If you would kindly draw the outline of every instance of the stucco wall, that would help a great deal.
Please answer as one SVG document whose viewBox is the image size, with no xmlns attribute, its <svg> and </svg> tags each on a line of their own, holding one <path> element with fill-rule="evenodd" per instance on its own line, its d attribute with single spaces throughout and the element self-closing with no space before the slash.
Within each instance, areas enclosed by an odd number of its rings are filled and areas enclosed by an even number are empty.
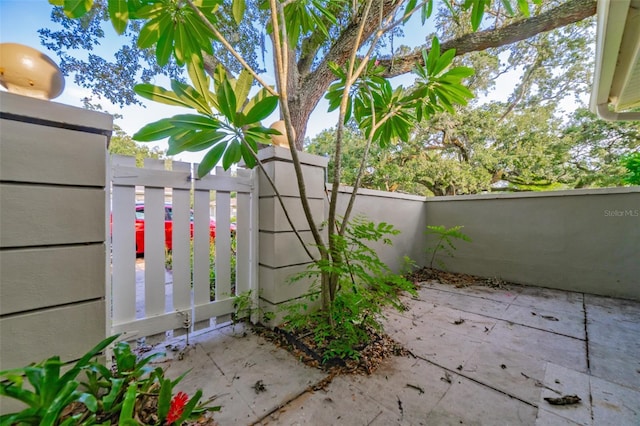
<svg viewBox="0 0 640 426">
<path fill-rule="evenodd" d="M 463 231 L 472 239 L 472 243 L 460 242 L 454 259 L 443 258 L 449 270 L 489 277 L 496 277 L 518 283 L 618 297 L 640 299 L 640 187 L 562 191 L 505 195 L 486 195 L 428 198 L 425 213 L 429 225 L 464 226 Z"/>
<path fill-rule="evenodd" d="M 106 336 L 105 318 L 106 258 L 105 247 L 106 225 L 106 154 L 107 140 L 112 128 L 112 116 L 2 92 L 0 100 L 0 370 L 19 367 L 59 354 L 64 361 L 76 360 Z"/>
<path fill-rule="evenodd" d="M 426 241 L 424 233 L 427 223 L 425 197 L 373 190 L 359 189 L 351 217 L 362 215 L 374 222 L 384 222 L 392 224 L 401 233 L 391 238 L 393 245 L 377 244 L 375 247 L 381 259 L 396 272 L 401 272 L 405 266 L 403 258 L 407 256 L 420 265 L 424 265 Z M 341 187 L 338 198 L 338 214 L 342 214 L 346 208 L 352 191 L 352 187 Z"/>
</svg>

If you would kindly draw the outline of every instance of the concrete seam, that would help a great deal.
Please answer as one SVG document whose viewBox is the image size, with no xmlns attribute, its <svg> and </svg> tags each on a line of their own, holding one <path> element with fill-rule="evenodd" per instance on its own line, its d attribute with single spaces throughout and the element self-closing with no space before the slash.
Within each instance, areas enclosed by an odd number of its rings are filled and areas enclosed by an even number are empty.
<svg viewBox="0 0 640 426">
<path fill-rule="evenodd" d="M 588 323 L 588 315 L 587 311 L 585 294 L 582 292 L 582 299 L 584 319 L 585 343 L 586 364 L 587 368 L 587 372 L 589 379 L 589 393 L 590 413 L 591 419 L 593 424 L 594 419 L 593 402 L 593 396 L 591 386 L 591 378 L 590 361 L 589 346 Z"/>
<path fill-rule="evenodd" d="M 538 405 L 525 400 L 517 396 L 511 394 L 507 392 L 485 383 L 481 381 L 465 375 L 456 370 L 448 368 L 426 358 L 415 354 L 411 351 L 408 350 L 411 356 L 443 369 L 448 372 L 464 378 L 485 387 L 510 397 L 537 409 Z"/>
</svg>

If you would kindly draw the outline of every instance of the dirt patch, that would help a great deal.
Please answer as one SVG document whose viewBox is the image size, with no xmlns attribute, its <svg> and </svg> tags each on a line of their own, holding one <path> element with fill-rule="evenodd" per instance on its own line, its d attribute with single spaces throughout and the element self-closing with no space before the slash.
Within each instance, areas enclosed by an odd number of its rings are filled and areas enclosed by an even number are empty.
<svg viewBox="0 0 640 426">
<path fill-rule="evenodd" d="M 373 330 L 368 330 L 370 337 L 369 343 L 361 348 L 357 348 L 359 354 L 358 359 L 326 358 L 321 348 L 315 344 L 312 333 L 303 331 L 291 332 L 279 327 L 272 329 L 257 326 L 253 328 L 256 333 L 278 346 L 285 349 L 309 366 L 330 372 L 332 377 L 338 374 L 362 374 L 367 375 L 375 371 L 382 362 L 391 356 L 405 356 L 410 353 L 397 342 L 387 335 Z"/>
<path fill-rule="evenodd" d="M 450 272 L 426 267 L 409 274 L 406 278 L 411 281 L 417 284 L 423 282 L 435 280 L 443 284 L 447 284 L 452 285 L 458 288 L 474 286 L 483 286 L 492 288 L 503 289 L 515 284 L 514 283 L 506 282 L 499 278 L 495 277 L 487 278 L 466 274 Z"/>
</svg>

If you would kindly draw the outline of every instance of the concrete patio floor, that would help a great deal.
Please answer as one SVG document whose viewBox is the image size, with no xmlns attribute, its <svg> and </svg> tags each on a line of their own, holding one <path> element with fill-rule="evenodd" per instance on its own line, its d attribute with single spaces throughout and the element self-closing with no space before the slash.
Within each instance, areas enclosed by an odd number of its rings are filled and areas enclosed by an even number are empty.
<svg viewBox="0 0 640 426">
<path fill-rule="evenodd" d="M 287 352 L 246 330 L 244 325 L 227 326 L 192 338 L 190 346 L 183 351 L 167 350 L 167 357 L 158 363 L 166 367 L 170 377 L 192 370 L 178 387 L 190 393 L 201 387 L 205 398 L 216 397 L 214 404 L 223 406 L 214 418 L 222 425 L 488 425 L 640 425 L 640 302 L 546 289 L 511 285 L 496 289 L 478 286 L 459 288 L 434 282 L 422 283 L 417 298 L 406 298 L 407 312 L 387 314 L 387 332 L 411 351 L 412 356 L 390 358 L 371 376 L 337 376 L 322 390 L 312 391 L 311 387 L 326 378 L 326 373 L 306 366 Z M 576 395 L 582 400 L 578 405 L 552 406 L 543 398 Z"/>
</svg>

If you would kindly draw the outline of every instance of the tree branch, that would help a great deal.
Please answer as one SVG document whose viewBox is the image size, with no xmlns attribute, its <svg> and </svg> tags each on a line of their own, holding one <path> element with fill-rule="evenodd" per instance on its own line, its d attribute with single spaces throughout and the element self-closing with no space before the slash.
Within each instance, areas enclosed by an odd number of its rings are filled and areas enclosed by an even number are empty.
<svg viewBox="0 0 640 426">
<path fill-rule="evenodd" d="M 561 5 L 535 16 L 514 23 L 501 28 L 488 30 L 467 34 L 452 40 L 442 43 L 441 50 L 456 49 L 456 57 L 467 53 L 499 47 L 527 39 L 536 35 L 583 20 L 595 14 L 596 10 L 596 0 L 570 0 Z M 391 59 L 380 60 L 380 65 L 387 67 L 386 77 L 393 77 L 410 72 L 417 63 L 423 64 L 422 53 L 418 51 Z"/>
</svg>

